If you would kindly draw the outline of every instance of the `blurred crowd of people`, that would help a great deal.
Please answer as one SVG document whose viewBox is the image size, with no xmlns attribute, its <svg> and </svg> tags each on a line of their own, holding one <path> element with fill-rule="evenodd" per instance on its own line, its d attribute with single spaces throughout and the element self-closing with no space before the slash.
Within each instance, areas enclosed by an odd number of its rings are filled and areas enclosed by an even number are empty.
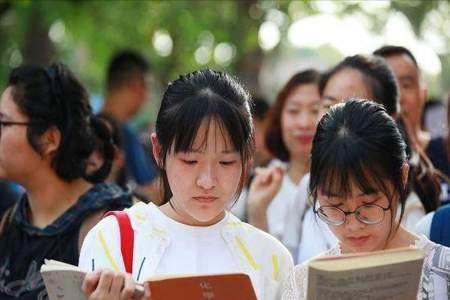
<svg viewBox="0 0 450 300">
<path fill-rule="evenodd" d="M 144 146 L 141 139 L 130 123 L 148 97 L 151 87 L 146 79 L 152 71 L 151 65 L 138 53 L 126 49 L 113 57 L 107 70 L 104 106 L 99 114 L 94 114 L 89 103 L 89 95 L 81 83 L 64 65 L 56 64 L 49 67 L 23 66 L 12 71 L 0 101 L 0 179 L 5 180 L 0 185 L 0 299 L 45 299 L 46 292 L 38 271 L 44 259 L 51 258 L 77 265 L 83 240 L 93 226 L 99 222 L 107 211 L 127 208 L 137 203 L 152 203 L 158 206 L 165 203 L 163 186 L 167 183 L 161 173 L 164 169 L 149 149 Z M 439 244 L 450 247 L 450 175 L 449 156 L 450 138 L 447 131 L 450 113 L 445 112 L 450 100 L 428 101 L 427 86 L 414 56 L 408 49 L 398 46 L 385 46 L 374 51 L 372 55 L 356 55 L 347 57 L 325 72 L 310 69 L 297 72 L 282 86 L 274 102 L 254 94 L 250 102 L 254 132 L 255 153 L 251 160 L 252 166 L 243 183 L 242 193 L 229 205 L 229 210 L 240 219 L 278 239 L 289 251 L 295 263 L 301 263 L 334 247 L 340 241 L 325 222 L 317 216 L 317 205 L 311 194 L 311 151 L 319 121 L 329 108 L 353 98 L 369 99 L 383 106 L 388 115 L 395 121 L 405 143 L 408 166 L 405 205 L 394 211 L 404 227 Z"/>
</svg>

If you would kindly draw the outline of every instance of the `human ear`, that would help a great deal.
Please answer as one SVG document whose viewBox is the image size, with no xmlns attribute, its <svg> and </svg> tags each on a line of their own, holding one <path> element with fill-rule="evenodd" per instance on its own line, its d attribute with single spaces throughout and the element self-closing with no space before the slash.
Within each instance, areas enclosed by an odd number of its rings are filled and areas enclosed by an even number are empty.
<svg viewBox="0 0 450 300">
<path fill-rule="evenodd" d="M 409 166 L 408 163 L 405 162 L 402 167 L 402 184 L 404 189 L 408 188 L 407 187 L 408 181 L 409 170 Z"/>
<path fill-rule="evenodd" d="M 52 126 L 44 132 L 40 139 L 40 144 L 42 153 L 46 156 L 53 156 L 56 152 L 60 145 L 61 139 L 61 133 L 59 129 L 55 126 Z"/>
<path fill-rule="evenodd" d="M 155 160 L 157 164 L 160 169 L 163 169 L 163 165 L 161 155 L 162 148 L 158 141 L 156 134 L 157 133 L 152 133 L 151 136 L 152 152 Z"/>
</svg>

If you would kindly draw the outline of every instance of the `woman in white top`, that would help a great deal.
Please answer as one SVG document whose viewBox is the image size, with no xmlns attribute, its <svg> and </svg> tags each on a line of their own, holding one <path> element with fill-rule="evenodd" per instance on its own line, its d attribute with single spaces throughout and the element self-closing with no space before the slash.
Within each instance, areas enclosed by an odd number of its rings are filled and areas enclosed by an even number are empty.
<svg viewBox="0 0 450 300">
<path fill-rule="evenodd" d="M 240 272 L 248 274 L 259 299 L 279 299 L 281 283 L 294 265 L 288 251 L 273 237 L 237 219 L 228 210 L 241 191 L 251 161 L 253 146 L 253 130 L 251 120 L 249 96 L 239 84 L 227 74 L 210 70 L 204 70 L 181 76 L 168 87 L 163 97 L 156 123 L 156 132 L 151 135 L 154 156 L 161 173 L 164 186 L 164 202 L 160 207 L 139 203 L 127 211 L 135 234 L 132 274 L 124 275 L 124 264 L 121 253 L 119 226 L 113 217 L 106 217 L 89 232 L 82 247 L 79 264 L 85 271 L 110 270 L 91 273 L 86 277 L 83 288 L 89 299 L 108 299 L 120 294 L 120 299 L 130 299 L 136 283 L 141 283 L 150 276 L 168 274 L 202 274 L 232 272 Z M 149 299 L 149 290 L 147 286 L 145 299 Z"/>
<path fill-rule="evenodd" d="M 274 104 L 269 113 L 268 126 L 266 134 L 266 145 L 270 152 L 277 158 L 277 162 L 270 164 L 268 168 L 255 170 L 256 175 L 249 189 L 248 202 L 248 214 L 250 223 L 270 233 L 281 240 L 284 239 L 286 216 L 293 200 L 302 177 L 309 172 L 309 155 L 319 113 L 320 99 L 318 84 L 319 74 L 316 70 L 307 70 L 296 74 L 287 82 L 278 95 Z"/>
<path fill-rule="evenodd" d="M 335 66 L 323 74 L 319 85 L 324 114 L 331 105 L 342 102 L 351 97 L 358 97 L 370 99 L 384 106 L 389 115 L 396 119 L 399 115 L 399 91 L 396 80 L 395 75 L 385 61 L 381 58 L 373 56 L 354 55 L 345 58 Z M 336 239 L 320 219 L 315 217 L 310 206 L 305 214 L 299 209 L 291 209 L 286 221 L 286 228 L 300 228 L 301 233 L 297 235 L 299 240 L 298 253 L 293 252 L 295 262 L 300 263 L 331 248 L 336 243 Z M 424 206 L 412 188 L 406 202 L 402 223 L 408 229 L 412 229 L 418 221 L 425 213 Z M 297 203 L 304 203 L 309 196 L 306 188 L 297 193 Z M 302 227 L 297 226 L 299 218 L 303 220 Z"/>
<path fill-rule="evenodd" d="M 419 237 L 403 227 L 400 223 L 403 214 L 406 197 L 409 167 L 406 156 L 404 141 L 394 121 L 382 106 L 371 101 L 354 99 L 334 106 L 319 122 L 311 153 L 310 190 L 313 198 L 315 214 L 326 223 L 338 240 L 338 245 L 322 255 L 338 255 L 348 253 L 366 252 L 412 246 L 425 250 L 425 258 L 418 293 L 418 299 L 446 299 L 450 294 L 448 289 L 450 281 L 450 249 L 433 243 L 424 237 Z M 297 265 L 287 281 L 282 299 L 306 299 L 306 293 L 308 268 L 307 264 Z M 400 218 L 395 217 L 400 208 Z"/>
</svg>

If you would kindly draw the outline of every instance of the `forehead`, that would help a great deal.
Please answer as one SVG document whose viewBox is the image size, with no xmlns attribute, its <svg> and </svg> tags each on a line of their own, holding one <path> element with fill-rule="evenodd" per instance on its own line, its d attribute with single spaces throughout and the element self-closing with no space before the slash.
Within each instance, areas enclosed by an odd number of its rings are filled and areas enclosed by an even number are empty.
<svg viewBox="0 0 450 300">
<path fill-rule="evenodd" d="M 196 151 L 231 152 L 235 152 L 235 150 L 230 136 L 225 126 L 216 119 L 206 119 L 201 122 L 200 128 L 199 126 L 194 140 L 192 146 L 192 150 Z"/>
<path fill-rule="evenodd" d="M 13 100 L 13 88 L 11 87 L 7 87 L 4 91 L 1 96 L 0 105 L 0 117 L 5 118 L 9 118 L 19 116 L 24 117 L 24 114 L 20 111 L 18 106 L 17 105 Z"/>
<path fill-rule="evenodd" d="M 364 81 L 363 75 L 359 71 L 350 68 L 346 68 L 339 71 L 332 76 L 328 81 L 326 85 L 323 93 L 323 97 L 335 99 L 341 101 L 353 97 L 368 98 L 372 98 L 372 95 Z"/>
<path fill-rule="evenodd" d="M 318 85 L 312 83 L 310 84 L 303 84 L 296 87 L 290 92 L 286 100 L 286 105 L 313 105 L 317 104 L 320 100 Z"/>
<path fill-rule="evenodd" d="M 418 71 L 416 66 L 413 61 L 409 56 L 405 54 L 400 54 L 402 55 L 397 55 L 389 56 L 385 58 L 386 61 L 390 66 L 399 80 L 406 77 L 409 77 L 416 80 L 418 79 Z"/>
</svg>

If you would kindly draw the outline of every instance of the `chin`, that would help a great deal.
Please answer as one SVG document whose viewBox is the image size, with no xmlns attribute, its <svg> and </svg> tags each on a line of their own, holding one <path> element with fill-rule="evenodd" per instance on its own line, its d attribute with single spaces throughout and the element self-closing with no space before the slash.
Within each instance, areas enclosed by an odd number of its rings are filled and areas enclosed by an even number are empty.
<svg viewBox="0 0 450 300">
<path fill-rule="evenodd" d="M 216 213 L 207 213 L 209 214 L 201 213 L 195 213 L 191 214 L 191 217 L 197 221 L 198 223 L 205 224 L 213 224 L 218 222 L 220 218 L 219 219 L 220 212 Z"/>
</svg>

